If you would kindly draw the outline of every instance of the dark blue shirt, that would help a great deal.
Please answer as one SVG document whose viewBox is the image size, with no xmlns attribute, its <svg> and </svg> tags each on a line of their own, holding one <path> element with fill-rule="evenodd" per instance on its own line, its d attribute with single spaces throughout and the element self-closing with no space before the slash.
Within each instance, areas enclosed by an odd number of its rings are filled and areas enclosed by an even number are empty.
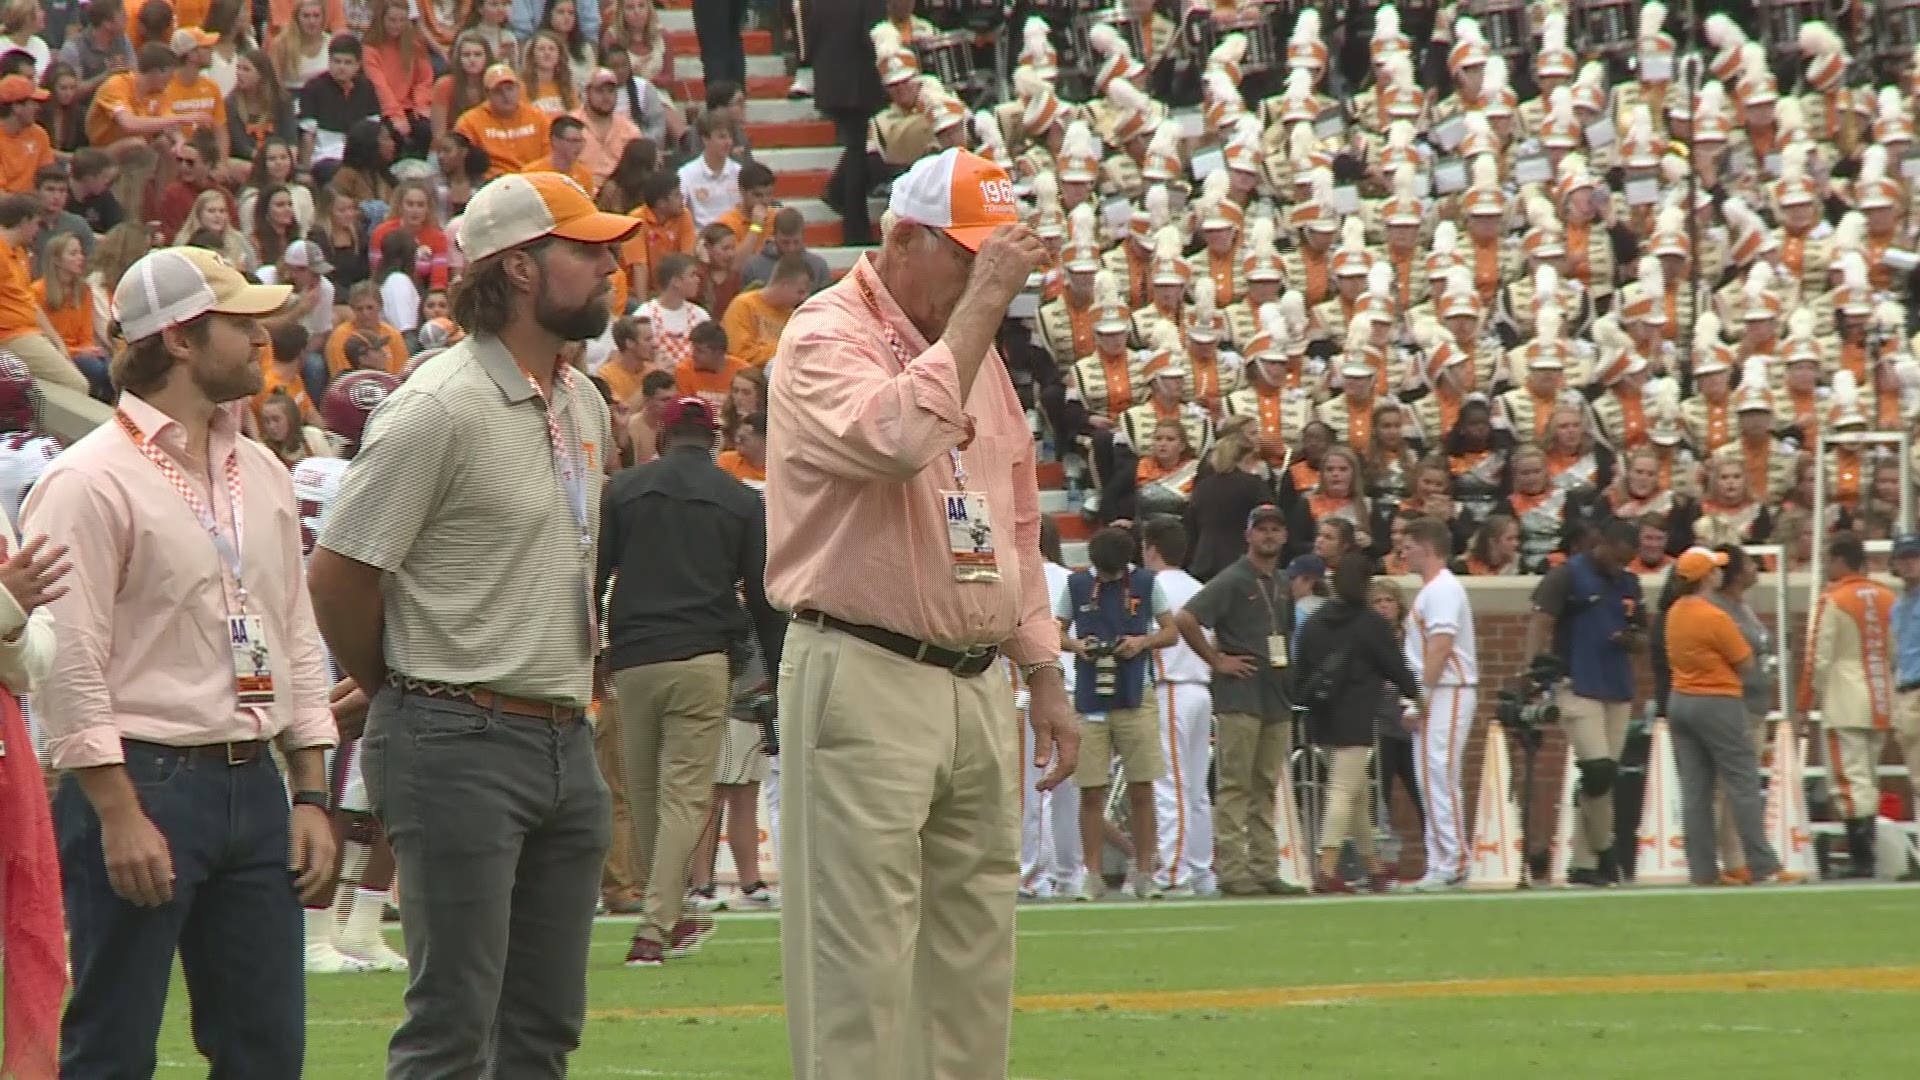
<svg viewBox="0 0 1920 1080">
<path fill-rule="evenodd" d="M 1588 554 L 1579 554 L 1566 562 L 1566 590 L 1556 598 L 1559 610 L 1552 610 L 1536 595 L 1536 603 L 1557 622 L 1556 640 L 1562 641 L 1573 693 L 1580 697 L 1609 702 L 1629 702 L 1634 699 L 1635 681 L 1631 656 L 1618 639 L 1629 627 L 1631 618 L 1641 609 L 1642 597 L 1638 576 L 1624 570 L 1607 576 Z"/>
</svg>

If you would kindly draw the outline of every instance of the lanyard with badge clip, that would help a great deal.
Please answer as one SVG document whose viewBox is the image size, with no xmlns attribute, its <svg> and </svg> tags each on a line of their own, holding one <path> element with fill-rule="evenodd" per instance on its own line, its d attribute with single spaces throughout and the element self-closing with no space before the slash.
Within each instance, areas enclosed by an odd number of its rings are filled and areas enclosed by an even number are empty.
<svg viewBox="0 0 1920 1080">
<path fill-rule="evenodd" d="M 237 451 L 226 458 L 224 473 L 234 530 L 231 540 L 222 530 L 213 509 L 200 497 L 174 462 L 143 435 L 134 421 L 123 411 L 115 410 L 115 419 L 142 455 L 167 479 L 207 534 L 232 577 L 236 605 L 228 604 L 224 584 L 222 590 L 238 705 L 246 709 L 273 705 L 275 698 L 269 646 L 261 617 L 248 611 L 249 596 L 243 574 L 244 521 L 242 481 Z"/>
<path fill-rule="evenodd" d="M 966 435 L 959 445 L 949 450 L 955 488 L 939 492 L 949 544 L 950 563 L 955 581 L 991 583 L 1001 581 L 985 493 L 969 491 L 962 452 L 972 443 L 975 433 L 975 421 L 969 414 L 965 417 Z M 862 275 L 856 273 L 855 278 L 863 300 L 896 360 L 903 369 L 910 365 L 912 356 L 891 323 L 883 314 L 869 284 Z"/>
<path fill-rule="evenodd" d="M 1286 635 L 1278 629 L 1278 613 L 1272 596 L 1269 591 L 1268 582 L 1255 574 L 1255 584 L 1269 614 L 1269 632 L 1267 642 L 1267 649 L 1270 666 L 1280 669 L 1288 666 L 1288 647 Z"/>
<path fill-rule="evenodd" d="M 578 467 L 573 455 L 568 449 L 552 404 L 533 375 L 522 369 L 534 394 L 542 405 L 548 436 L 557 474 L 579 531 L 579 539 L 583 562 L 586 566 L 584 588 L 589 653 L 597 652 L 599 645 L 598 613 L 592 583 L 593 568 L 586 560 L 592 550 L 593 538 L 589 519 L 583 470 Z M 565 363 L 557 363 L 554 379 L 571 393 L 573 389 L 572 371 Z"/>
</svg>

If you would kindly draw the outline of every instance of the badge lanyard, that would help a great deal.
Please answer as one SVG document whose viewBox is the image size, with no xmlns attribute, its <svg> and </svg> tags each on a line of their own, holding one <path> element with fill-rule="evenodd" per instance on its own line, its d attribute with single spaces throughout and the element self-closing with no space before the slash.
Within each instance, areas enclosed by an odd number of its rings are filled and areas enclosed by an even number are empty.
<svg viewBox="0 0 1920 1080">
<path fill-rule="evenodd" d="M 583 557 L 592 550 L 593 539 L 589 521 L 584 476 L 573 455 L 568 449 L 552 404 L 533 375 L 523 370 L 532 391 L 542 404 L 550 447 L 559 479 L 579 531 L 580 547 Z M 597 652 L 600 644 L 597 604 L 593 590 L 592 568 L 587 567 L 585 585 L 586 622 L 589 652 Z M 571 393 L 574 385 L 570 367 L 560 363 L 555 370 L 555 380 Z"/>
<path fill-rule="evenodd" d="M 246 612 L 248 594 L 244 583 L 242 559 L 244 529 L 243 520 L 242 483 L 237 453 L 228 455 L 224 469 L 232 516 L 233 536 L 231 541 L 221 529 L 214 511 L 197 493 L 174 462 L 141 433 L 135 422 L 122 411 L 116 410 L 115 418 L 137 448 L 173 486 L 208 535 L 233 577 L 241 614 Z"/>
<path fill-rule="evenodd" d="M 897 362 L 904 368 L 910 364 L 913 357 L 889 320 L 884 316 L 868 283 L 862 275 L 854 275 L 864 302 L 879 328 Z M 973 440 L 975 433 L 974 419 L 969 415 L 965 417 L 966 435 L 960 444 L 949 451 L 955 484 L 960 491 L 966 491 L 966 475 L 962 452 Z"/>
</svg>

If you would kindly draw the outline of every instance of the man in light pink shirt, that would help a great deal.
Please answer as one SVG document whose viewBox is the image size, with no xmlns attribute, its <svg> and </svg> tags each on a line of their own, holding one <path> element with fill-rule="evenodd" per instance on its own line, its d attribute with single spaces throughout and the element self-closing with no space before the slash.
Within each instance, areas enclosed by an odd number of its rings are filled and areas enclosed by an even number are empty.
<svg viewBox="0 0 1920 1080">
<path fill-rule="evenodd" d="M 922 161 L 894 184 L 883 249 L 794 313 L 772 366 L 768 459 L 768 590 L 776 606 L 794 613 L 778 684 L 784 747 L 782 811 L 783 954 L 791 1053 L 796 1080 L 869 1080 L 929 1073 L 945 1080 L 1003 1080 L 1008 1068 L 1022 761 L 1013 695 L 997 656 L 1004 651 L 1031 687 L 1031 721 L 1049 789 L 1074 770 L 1079 732 L 1063 688 L 1058 639 L 1040 556 L 1034 441 L 993 340 L 1010 304 L 1045 257 L 1044 245 L 1019 222 L 1006 173 L 975 155 L 953 150 Z"/>
<path fill-rule="evenodd" d="M 617 112 L 620 78 L 606 68 L 598 68 L 589 76 L 582 107 L 572 115 L 583 122 L 586 144 L 578 159 L 594 178 L 596 191 L 614 172 L 628 144 L 640 138 L 642 133 L 632 119 Z"/>
<path fill-rule="evenodd" d="M 299 518 L 287 472 L 270 450 L 241 436 L 226 402 L 248 399 L 261 389 L 267 335 L 259 319 L 286 304 L 290 287 L 255 285 L 210 251 L 175 247 L 152 252 L 130 267 L 116 289 L 113 308 L 130 345 L 114 360 L 114 381 L 124 390 L 115 416 L 56 458 L 23 507 L 24 528 L 71 548 L 70 592 L 53 602 L 57 645 L 53 675 L 34 702 L 53 769 L 65 772 L 55 802 L 74 984 L 62 1025 L 61 1074 L 92 1077 L 151 1076 L 175 952 L 182 960 L 194 1006 L 196 1042 L 217 1075 L 297 1077 L 305 1052 L 301 897 L 325 902 L 335 859 L 323 759 L 336 740 L 324 652 L 305 586 Z M 284 783 L 268 744 L 287 758 Z"/>
</svg>

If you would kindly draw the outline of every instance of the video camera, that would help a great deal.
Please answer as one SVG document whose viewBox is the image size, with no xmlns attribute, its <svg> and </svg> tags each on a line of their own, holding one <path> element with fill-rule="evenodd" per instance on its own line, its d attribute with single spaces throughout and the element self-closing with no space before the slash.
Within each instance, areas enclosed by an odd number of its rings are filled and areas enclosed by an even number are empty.
<svg viewBox="0 0 1920 1080">
<path fill-rule="evenodd" d="M 1557 655 L 1542 652 L 1534 657 L 1529 667 L 1517 677 L 1517 685 L 1501 689 L 1497 695 L 1496 716 L 1499 722 L 1510 731 L 1527 732 L 1542 726 L 1557 724 L 1561 713 L 1552 699 L 1552 692 L 1565 673 L 1564 665 Z"/>
<path fill-rule="evenodd" d="M 769 757 L 779 756 L 779 734 L 776 699 L 770 687 L 764 685 L 751 692 L 737 697 L 734 702 L 732 712 L 733 718 L 744 722 L 757 724 L 762 730 L 763 736 L 762 752 Z"/>
</svg>

